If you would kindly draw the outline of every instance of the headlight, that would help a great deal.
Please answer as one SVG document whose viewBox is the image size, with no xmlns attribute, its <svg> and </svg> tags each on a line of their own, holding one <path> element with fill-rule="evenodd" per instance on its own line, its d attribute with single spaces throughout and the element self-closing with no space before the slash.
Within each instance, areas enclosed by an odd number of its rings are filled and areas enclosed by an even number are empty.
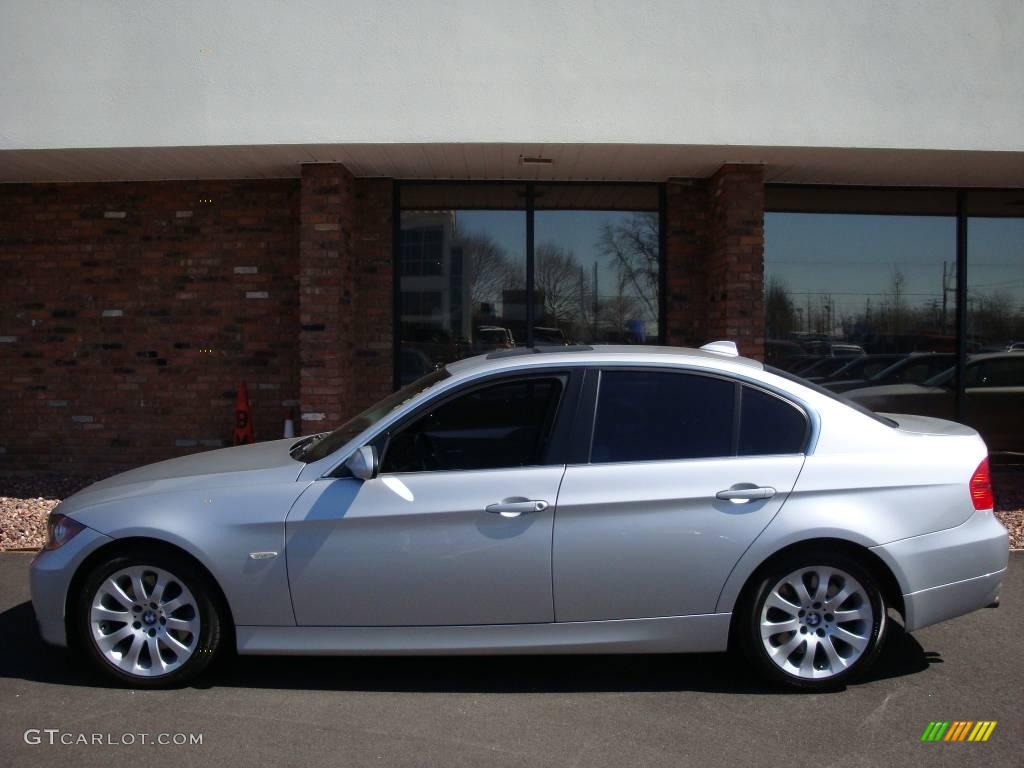
<svg viewBox="0 0 1024 768">
<path fill-rule="evenodd" d="M 43 550 L 54 550 L 66 543 L 85 528 L 84 525 L 60 513 L 51 513 L 47 520 L 48 538 Z"/>
</svg>

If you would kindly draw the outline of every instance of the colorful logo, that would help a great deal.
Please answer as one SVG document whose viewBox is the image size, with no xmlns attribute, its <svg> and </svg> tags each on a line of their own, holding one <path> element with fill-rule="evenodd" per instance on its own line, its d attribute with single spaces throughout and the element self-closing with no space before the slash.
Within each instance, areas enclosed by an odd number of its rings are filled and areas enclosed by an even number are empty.
<svg viewBox="0 0 1024 768">
<path fill-rule="evenodd" d="M 933 721 L 928 724 L 921 737 L 920 741 L 925 742 L 950 741 L 963 741 L 980 742 L 988 740 L 997 724 L 997 721 Z"/>
</svg>

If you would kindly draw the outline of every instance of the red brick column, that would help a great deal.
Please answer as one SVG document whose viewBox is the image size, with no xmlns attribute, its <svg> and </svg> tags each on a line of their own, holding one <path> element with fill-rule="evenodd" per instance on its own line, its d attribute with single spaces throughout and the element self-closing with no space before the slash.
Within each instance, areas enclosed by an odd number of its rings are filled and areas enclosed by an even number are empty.
<svg viewBox="0 0 1024 768">
<path fill-rule="evenodd" d="M 707 265 L 709 252 L 707 183 L 702 180 L 669 180 L 667 184 L 665 248 L 664 261 L 666 293 L 664 304 L 666 335 L 665 343 L 677 346 L 699 346 L 707 341 Z"/>
<path fill-rule="evenodd" d="M 393 384 L 393 319 L 392 180 L 382 179 L 357 179 L 341 164 L 303 165 L 301 187 L 300 257 L 299 280 L 301 328 L 299 333 L 301 428 L 305 434 L 335 427 L 390 392 Z"/>
<path fill-rule="evenodd" d="M 763 248 L 764 184 L 762 167 L 754 165 L 724 165 L 708 182 L 710 251 L 707 272 L 707 336 L 710 340 L 725 339 L 736 341 L 742 355 L 762 359 L 764 342 L 763 279 Z"/>
<path fill-rule="evenodd" d="M 301 424 L 295 426 L 305 434 L 335 427 L 341 423 L 345 403 L 351 400 L 353 380 L 350 363 L 353 350 L 352 324 L 354 309 L 353 293 L 354 259 L 352 231 L 354 214 L 354 177 L 341 164 L 312 164 L 303 166 L 301 182 L 299 270 L 300 329 L 299 338 Z"/>
<path fill-rule="evenodd" d="M 355 215 L 353 244 L 356 268 L 356 310 L 354 319 L 353 366 L 358 373 L 354 384 L 351 402 L 342 405 L 348 416 L 360 412 L 391 392 L 394 384 L 393 249 L 392 241 L 393 195 L 394 182 L 389 179 L 356 179 L 355 194 Z"/>
</svg>

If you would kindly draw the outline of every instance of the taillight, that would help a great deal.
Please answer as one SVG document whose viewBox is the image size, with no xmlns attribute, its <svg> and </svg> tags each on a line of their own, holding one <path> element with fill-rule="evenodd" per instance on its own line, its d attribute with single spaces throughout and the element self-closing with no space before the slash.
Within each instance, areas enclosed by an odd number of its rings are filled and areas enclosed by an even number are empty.
<svg viewBox="0 0 1024 768">
<path fill-rule="evenodd" d="M 977 468 L 972 476 L 969 484 L 971 497 L 975 510 L 992 510 L 994 506 L 994 498 L 991 483 L 989 460 L 987 456 Z"/>
</svg>

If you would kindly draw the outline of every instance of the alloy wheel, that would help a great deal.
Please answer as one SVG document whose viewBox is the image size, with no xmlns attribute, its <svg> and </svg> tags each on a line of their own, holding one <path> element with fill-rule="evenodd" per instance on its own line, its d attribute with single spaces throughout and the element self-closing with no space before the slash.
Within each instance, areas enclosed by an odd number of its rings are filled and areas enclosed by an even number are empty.
<svg viewBox="0 0 1024 768">
<path fill-rule="evenodd" d="M 102 581 L 92 598 L 89 625 L 92 638 L 102 657 L 121 672 L 140 677 L 154 677 L 172 673 L 188 661 L 197 650 L 200 633 L 200 614 L 197 602 L 185 583 L 173 574 L 161 568 L 139 565 L 118 570 Z"/>
<path fill-rule="evenodd" d="M 872 603 L 864 586 L 847 572 L 834 567 L 812 566 L 795 570 L 778 581 L 769 592 L 760 612 L 760 637 L 768 657 L 782 671 L 799 678 L 822 680 L 841 674 L 857 662 L 870 647 L 874 618 Z"/>
</svg>

